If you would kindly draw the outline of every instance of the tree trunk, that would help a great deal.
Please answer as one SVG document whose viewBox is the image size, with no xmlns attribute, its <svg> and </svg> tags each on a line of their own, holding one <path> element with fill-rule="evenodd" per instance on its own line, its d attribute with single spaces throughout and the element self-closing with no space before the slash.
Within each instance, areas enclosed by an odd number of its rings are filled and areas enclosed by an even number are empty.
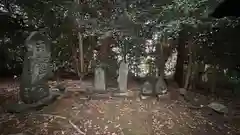
<svg viewBox="0 0 240 135">
<path fill-rule="evenodd" d="M 197 73 L 198 69 L 198 63 L 197 62 L 193 62 L 195 63 L 191 63 L 193 64 L 192 67 L 192 74 L 190 78 L 190 82 L 189 87 L 191 89 L 196 89 L 196 82 L 198 82 L 198 71 Z M 194 55 L 193 57 L 195 57 Z"/>
<path fill-rule="evenodd" d="M 171 49 L 170 45 L 169 45 L 167 40 L 164 36 L 161 41 L 161 42 L 156 44 L 156 59 L 155 63 L 158 70 L 158 76 L 160 76 L 164 77 L 165 75 L 164 71 L 165 69 L 165 64 L 167 60 L 171 53 L 170 54 Z"/>
<path fill-rule="evenodd" d="M 124 44 L 123 59 L 126 64 L 127 62 L 127 50 L 128 48 L 126 44 Z"/>
<path fill-rule="evenodd" d="M 108 32 L 104 35 L 103 36 L 101 42 L 100 50 L 99 51 L 98 56 L 99 54 L 99 59 L 100 63 L 99 63 L 103 69 L 105 74 L 106 81 L 107 83 L 110 73 L 109 75 L 109 71 L 107 67 L 109 65 L 108 63 L 108 59 L 110 52 L 111 46 L 110 46 L 113 42 L 112 33 L 110 32 Z"/>
<path fill-rule="evenodd" d="M 184 66 L 185 54 L 184 56 L 185 52 L 185 40 L 186 34 L 184 29 L 180 31 L 179 36 L 179 40 L 177 48 L 177 61 L 176 66 L 175 77 L 174 75 L 175 80 L 178 84 L 180 88 L 184 86 Z"/>
<path fill-rule="evenodd" d="M 83 46 L 82 34 L 79 32 L 78 33 L 79 47 L 79 51 L 80 65 L 80 72 L 83 73 L 84 73 L 84 66 L 85 68 L 84 63 L 84 59 Z"/>
<path fill-rule="evenodd" d="M 73 66 L 75 70 L 76 74 L 77 72 L 78 77 L 80 77 L 79 62 L 77 54 L 77 47 L 73 46 L 72 45 L 72 50 L 73 64 L 74 62 Z"/>
<path fill-rule="evenodd" d="M 191 47 L 190 45 L 191 51 L 191 60 L 190 58 L 191 64 L 191 73 L 188 86 L 190 89 L 194 89 L 196 88 L 195 85 L 195 79 L 197 74 L 198 66 L 197 60 L 196 57 L 197 55 L 195 43 L 193 41 L 193 36 L 191 40 L 192 42 L 190 43 Z"/>
<path fill-rule="evenodd" d="M 82 78 L 82 74 L 84 71 L 84 59 L 83 55 L 84 57 L 83 50 L 83 41 L 82 36 L 80 32 L 80 31 L 78 33 L 78 47 L 79 51 L 78 60 L 75 62 L 78 62 L 76 65 L 77 65 L 76 69 L 77 69 L 78 76 L 81 81 Z M 80 5 L 78 4 L 80 4 L 79 0 L 74 0 L 76 4 Z M 77 21 L 77 18 L 75 21 L 77 22 L 78 30 L 79 30 L 81 30 Z M 79 60 L 80 62 L 80 71 L 79 69 Z"/>
<path fill-rule="evenodd" d="M 161 44 L 157 43 L 156 44 L 156 51 L 155 58 L 156 56 L 155 63 L 157 68 L 158 74 L 159 77 L 161 75 L 160 71 L 161 73 Z"/>
<path fill-rule="evenodd" d="M 190 78 L 192 74 L 192 44 L 190 42 L 192 41 L 188 42 L 189 56 L 188 64 L 186 76 L 184 87 L 186 89 L 188 89 Z"/>
<path fill-rule="evenodd" d="M 188 67 L 185 81 L 184 86 L 185 89 L 188 89 L 190 78 L 191 74 L 191 70 L 192 64 L 190 63 L 189 62 Z"/>
<path fill-rule="evenodd" d="M 216 81 L 217 77 L 216 79 L 217 72 L 216 69 L 217 71 L 216 66 L 213 66 L 212 69 L 211 82 L 211 86 L 210 91 L 211 89 L 211 94 L 214 94 L 215 93 L 216 85 Z"/>
<path fill-rule="evenodd" d="M 165 68 L 165 64 L 167 60 L 170 55 L 170 53 L 169 53 L 171 49 L 166 38 L 164 37 L 163 37 L 159 45 L 159 43 L 156 44 L 156 61 L 155 61 L 157 69 L 158 69 L 158 79 L 155 81 L 154 82 L 155 87 L 153 93 L 155 95 L 162 94 L 166 92 L 167 88 L 166 82 L 164 81 L 165 73 L 164 74 Z"/>
<path fill-rule="evenodd" d="M 109 55 L 111 42 L 112 42 L 112 35 L 111 37 L 110 33 L 106 33 L 106 35 L 104 35 L 103 40 L 102 38 L 99 54 L 99 58 L 101 62 L 101 63 L 105 63 L 106 65 L 106 61 Z"/>
<path fill-rule="evenodd" d="M 163 47 L 165 43 L 165 38 L 163 38 L 163 41 L 160 45 L 160 63 L 159 68 L 160 66 L 160 72 L 159 70 L 160 74 L 160 75 L 158 76 L 163 77 L 165 76 L 164 72 L 165 66 L 165 60 Z"/>
<path fill-rule="evenodd" d="M 93 70 L 93 65 L 95 65 L 91 62 L 94 60 L 94 53 L 93 51 L 97 45 L 97 36 L 89 36 L 86 38 L 84 38 L 83 43 L 84 60 L 85 61 L 84 64 L 85 65 L 84 70 L 85 73 L 91 73 L 89 72 L 93 73 L 92 68 Z"/>
</svg>

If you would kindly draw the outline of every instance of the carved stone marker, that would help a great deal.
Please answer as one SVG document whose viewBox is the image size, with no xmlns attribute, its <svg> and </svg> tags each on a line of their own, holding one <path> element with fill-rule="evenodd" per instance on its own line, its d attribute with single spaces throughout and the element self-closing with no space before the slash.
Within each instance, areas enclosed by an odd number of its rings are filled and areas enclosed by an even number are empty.
<svg viewBox="0 0 240 135">
<path fill-rule="evenodd" d="M 120 92 L 127 92 L 127 88 L 128 76 L 128 64 L 124 62 L 121 62 L 119 69 L 118 81 L 118 85 Z"/>
<path fill-rule="evenodd" d="M 106 89 L 105 77 L 105 73 L 103 69 L 100 67 L 96 67 L 94 77 L 94 84 L 95 90 L 100 91 L 105 91 Z"/>
<path fill-rule="evenodd" d="M 49 87 L 47 83 L 48 79 L 53 75 L 52 72 L 52 67 L 50 63 L 51 56 L 49 40 L 48 39 L 43 33 L 37 32 L 32 32 L 28 38 L 27 37 L 25 45 L 27 49 L 23 64 L 23 70 L 21 78 L 20 87 L 20 95 L 19 93 L 21 100 L 25 103 L 16 103 L 8 104 L 4 106 L 7 112 L 14 113 L 22 112 L 27 111 L 33 109 L 40 109 L 45 106 L 55 101 L 58 97 L 62 95 L 62 93 L 60 92 L 50 92 Z M 62 91 L 63 93 L 63 88 Z"/>
<path fill-rule="evenodd" d="M 27 49 L 27 51 L 24 58 L 23 66 L 23 70 L 21 78 L 20 87 L 20 97 L 23 102 L 27 104 L 30 104 L 35 103 L 46 97 L 48 97 L 50 93 L 49 88 L 47 84 L 47 80 L 50 76 L 52 70 L 51 69 L 50 61 L 51 59 L 50 45 L 48 39 L 43 35 L 39 32 L 32 32 L 28 38 L 27 37 L 25 45 Z"/>
</svg>

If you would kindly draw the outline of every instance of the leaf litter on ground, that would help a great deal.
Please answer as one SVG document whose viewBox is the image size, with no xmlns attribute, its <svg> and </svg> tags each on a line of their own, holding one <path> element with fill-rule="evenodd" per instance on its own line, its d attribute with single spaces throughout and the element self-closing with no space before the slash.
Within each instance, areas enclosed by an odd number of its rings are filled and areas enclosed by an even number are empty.
<svg viewBox="0 0 240 135">
<path fill-rule="evenodd" d="M 84 103 L 80 102 L 77 96 L 71 98 L 75 101 L 73 105 L 68 103 L 63 105 L 54 106 L 54 104 L 48 107 L 54 108 L 58 108 L 56 114 L 60 115 L 49 114 L 52 113 L 44 110 L 42 115 L 45 119 L 44 120 L 36 119 L 43 122 L 42 126 L 39 121 L 39 127 L 43 126 L 47 129 L 50 128 L 49 125 L 53 126 L 55 125 L 49 124 L 58 121 L 66 122 L 74 131 L 68 131 L 69 129 L 65 128 L 61 128 L 61 130 L 57 131 L 66 134 L 72 133 L 73 134 L 87 134 L 90 130 L 90 128 L 94 128 L 95 132 L 94 134 L 103 134 L 103 132 L 107 134 L 122 134 L 122 132 L 113 132 L 115 131 L 124 129 L 124 125 L 127 125 L 131 127 L 131 133 L 138 130 L 135 123 L 140 120 L 140 124 L 142 122 L 143 127 L 146 132 L 157 132 L 154 134 L 166 134 L 171 133 L 170 128 L 172 132 L 179 132 L 180 129 L 184 128 L 191 132 L 192 128 L 194 131 L 198 125 L 203 125 L 207 123 L 213 127 L 213 130 L 220 130 L 219 126 L 217 123 L 207 119 L 201 114 L 201 110 L 194 111 L 184 108 L 179 105 L 178 101 L 169 103 L 161 102 L 156 102 L 156 100 L 149 100 L 149 101 L 121 99 L 95 100 L 84 101 Z M 4 113 L 6 114 L 1 115 L 1 123 L 6 123 L 15 119 L 16 123 L 19 123 L 17 116 Z M 150 119 L 151 128 L 148 130 L 144 124 L 146 119 Z M 87 108 L 91 108 L 96 111 L 94 111 L 90 114 L 84 113 Z M 104 113 L 110 114 L 117 117 L 113 120 L 110 116 L 103 117 Z M 150 118 L 141 119 L 144 113 L 152 117 Z M 21 118 L 21 126 L 15 128 L 26 128 Z M 237 129 L 226 125 L 233 132 L 237 132 Z M 29 115 L 28 119 L 34 119 L 34 113 L 33 115 Z M 64 109 L 69 110 L 60 112 L 59 111 Z M 111 124 L 114 125 L 112 130 Z M 64 113 L 72 113 L 70 115 Z M 118 112 L 115 114 L 114 110 Z M 163 129 L 160 131 L 156 129 Z M 48 131 L 42 131 L 45 132 L 50 132 Z M 194 115 L 191 114 L 194 112 Z M 28 127 L 28 129 L 32 127 Z"/>
</svg>

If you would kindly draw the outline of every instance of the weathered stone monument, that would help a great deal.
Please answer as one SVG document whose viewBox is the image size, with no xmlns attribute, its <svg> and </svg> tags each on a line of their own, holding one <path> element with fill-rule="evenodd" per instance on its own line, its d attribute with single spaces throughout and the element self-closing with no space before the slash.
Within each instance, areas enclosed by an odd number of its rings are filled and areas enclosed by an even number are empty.
<svg viewBox="0 0 240 135">
<path fill-rule="evenodd" d="M 25 45 L 27 49 L 27 51 L 24 58 L 22 76 L 21 74 L 20 89 L 20 97 L 23 102 L 24 103 L 18 104 L 11 104 L 6 106 L 7 111 L 12 112 L 20 112 L 25 111 L 31 108 L 36 108 L 41 107 L 47 105 L 52 102 L 56 99 L 56 97 L 60 96 L 60 93 L 56 93 L 50 92 L 47 82 L 49 78 L 52 74 L 51 58 L 50 43 L 48 39 L 44 34 L 45 33 L 37 32 L 36 31 L 31 33 L 29 37 L 26 40 Z"/>
<path fill-rule="evenodd" d="M 127 92 L 127 87 L 128 83 L 127 85 L 128 79 L 128 64 L 124 62 L 121 62 L 119 69 L 118 81 L 118 85 L 120 92 Z"/>
<path fill-rule="evenodd" d="M 94 89 L 98 91 L 106 91 L 106 85 L 105 74 L 104 70 L 100 67 L 96 67 L 95 69 L 94 80 L 94 86 L 95 88 Z"/>
<path fill-rule="evenodd" d="M 47 80 L 50 76 L 52 69 L 51 71 L 51 67 L 50 60 L 51 60 L 50 43 L 46 37 L 39 32 L 32 32 L 28 38 L 27 37 L 25 45 L 27 49 L 27 53 L 25 55 L 23 66 L 23 70 L 21 78 L 20 87 L 20 97 L 23 102 L 27 104 L 30 104 L 35 103 L 46 97 L 50 94 L 48 85 L 47 84 Z"/>
</svg>

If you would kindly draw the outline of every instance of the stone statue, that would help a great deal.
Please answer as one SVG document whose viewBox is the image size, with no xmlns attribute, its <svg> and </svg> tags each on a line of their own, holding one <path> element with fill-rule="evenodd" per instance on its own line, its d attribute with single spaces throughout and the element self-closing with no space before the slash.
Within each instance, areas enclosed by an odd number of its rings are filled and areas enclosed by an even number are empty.
<svg viewBox="0 0 240 135">
<path fill-rule="evenodd" d="M 30 35 L 26 40 L 25 47 L 26 45 L 27 51 L 25 55 L 23 66 L 23 70 L 21 78 L 20 87 L 20 97 L 23 102 L 27 104 L 35 103 L 36 102 L 48 96 L 49 96 L 49 88 L 47 84 L 48 79 L 51 71 L 52 71 L 50 61 L 51 60 L 50 43 L 46 37 L 39 32 L 34 31 Z"/>
<path fill-rule="evenodd" d="M 50 43 L 48 39 L 43 33 L 34 31 L 36 32 L 31 33 L 29 37 L 26 40 L 25 47 L 26 45 L 27 51 L 24 58 L 22 76 L 21 74 L 20 89 L 20 97 L 23 102 L 19 104 L 17 103 L 6 105 L 5 108 L 8 112 L 21 112 L 26 111 L 33 108 L 37 109 L 49 104 L 56 100 L 62 93 L 60 92 L 51 92 L 47 83 L 48 79 L 52 76 L 52 71 L 51 58 Z"/>
</svg>

